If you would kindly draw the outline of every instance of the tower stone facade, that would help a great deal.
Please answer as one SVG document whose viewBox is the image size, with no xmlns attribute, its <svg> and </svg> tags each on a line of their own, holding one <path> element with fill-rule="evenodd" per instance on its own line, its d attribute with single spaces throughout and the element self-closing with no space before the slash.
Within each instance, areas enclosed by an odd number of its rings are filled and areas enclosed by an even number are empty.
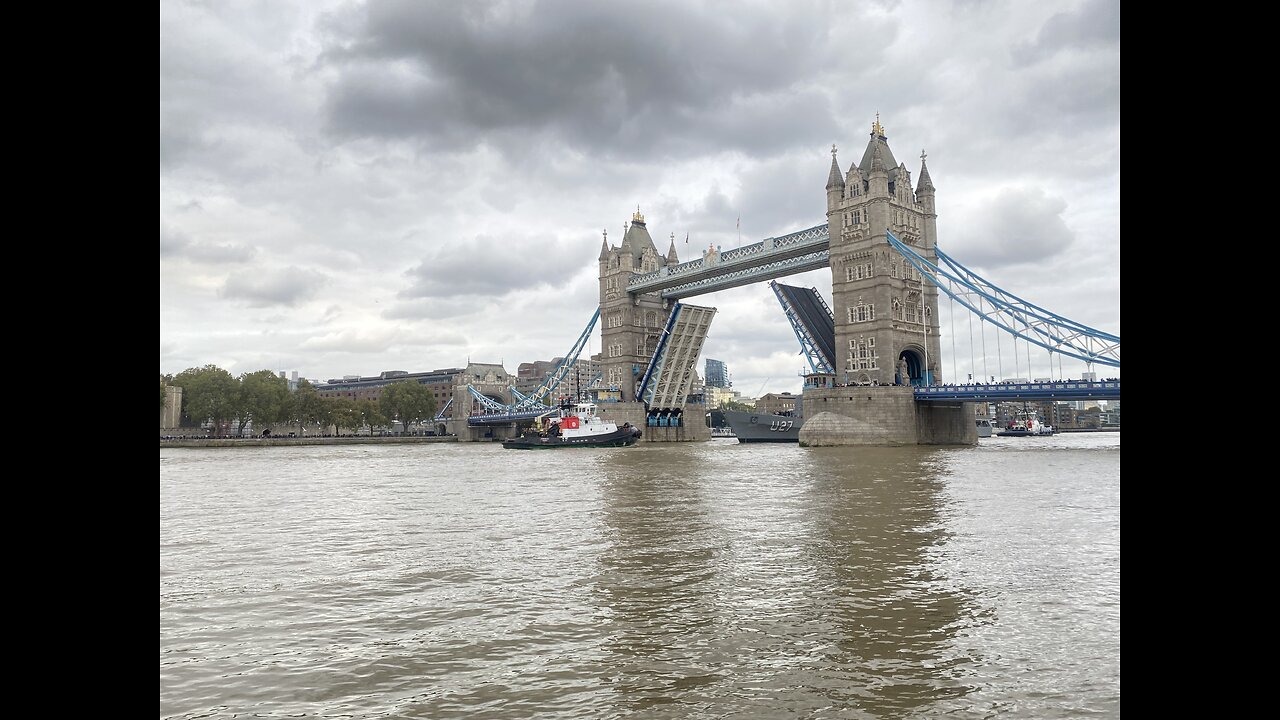
<svg viewBox="0 0 1280 720">
<path fill-rule="evenodd" d="M 624 402 L 635 401 L 637 385 L 657 346 L 658 341 L 670 315 L 671 303 L 662 299 L 658 292 L 632 296 L 625 290 L 633 273 L 648 273 L 678 262 L 673 237 L 667 255 L 659 254 L 647 229 L 644 217 L 637 208 L 619 246 L 610 246 L 606 230 L 599 258 L 600 303 L 602 334 L 600 360 L 604 386 L 618 389 Z"/>
<path fill-rule="evenodd" d="M 936 215 L 935 194 L 922 151 L 920 178 L 914 191 L 906 164 L 898 164 L 889 147 L 885 131 L 877 116 L 861 161 L 841 173 L 834 145 L 827 186 L 827 212 L 830 234 L 830 259 L 838 377 L 847 383 L 920 384 L 942 382 L 937 289 L 888 244 L 885 228 L 932 262 L 936 262 Z"/>
</svg>

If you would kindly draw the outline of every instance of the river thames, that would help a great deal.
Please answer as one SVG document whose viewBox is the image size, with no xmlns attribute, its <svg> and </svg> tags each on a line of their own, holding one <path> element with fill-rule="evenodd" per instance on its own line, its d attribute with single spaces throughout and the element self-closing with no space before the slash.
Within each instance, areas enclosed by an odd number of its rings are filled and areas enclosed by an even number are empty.
<svg viewBox="0 0 1280 720">
<path fill-rule="evenodd" d="M 351 445 L 160 450 L 160 718 L 1038 718 L 1120 717 L 1120 436 L 1118 432 L 984 439 L 975 447 L 801 448 L 795 445 L 743 445 L 729 441 L 522 453 L 492 444 Z"/>
</svg>

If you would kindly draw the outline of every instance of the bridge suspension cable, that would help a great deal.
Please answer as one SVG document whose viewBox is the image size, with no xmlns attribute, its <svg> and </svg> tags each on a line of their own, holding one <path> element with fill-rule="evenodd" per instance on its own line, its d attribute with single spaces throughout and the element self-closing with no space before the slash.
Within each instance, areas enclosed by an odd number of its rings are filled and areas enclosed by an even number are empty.
<svg viewBox="0 0 1280 720">
<path fill-rule="evenodd" d="M 568 374 L 571 369 L 575 366 L 580 354 L 587 344 L 600 314 L 598 306 L 592 317 L 574 345 L 553 372 L 536 388 L 526 396 L 520 394 L 513 389 L 513 395 L 517 396 L 517 401 L 510 406 L 510 410 L 517 411 L 536 409 L 548 407 L 541 402 L 541 398 L 549 396 Z"/>
<path fill-rule="evenodd" d="M 441 409 L 440 409 L 434 419 L 436 422 L 447 420 L 448 418 L 446 413 L 451 407 L 453 403 L 453 399 L 451 396 Z"/>
<path fill-rule="evenodd" d="M 503 414 L 524 413 L 535 411 L 549 410 L 550 406 L 541 402 L 541 398 L 549 396 L 568 374 L 575 365 L 582 351 L 586 346 L 600 314 L 598 307 L 587 325 L 569 352 L 541 384 L 527 395 L 510 386 L 506 389 L 516 401 L 510 404 L 505 404 L 486 395 L 471 385 L 466 386 L 469 392 L 481 406 L 490 411 Z M 597 375 L 596 380 L 601 376 Z"/>
<path fill-rule="evenodd" d="M 467 385 L 467 389 L 472 396 L 484 407 L 490 411 L 503 413 L 511 411 L 512 406 L 506 405 L 487 396 L 471 385 Z"/>
<path fill-rule="evenodd" d="M 523 393 L 513 386 L 509 386 L 508 389 L 512 396 L 518 400 L 516 401 L 524 400 L 529 397 Z"/>
<path fill-rule="evenodd" d="M 961 265 L 938 248 L 934 248 L 940 264 L 934 264 L 886 230 L 887 242 L 937 287 L 982 319 L 1012 335 L 1015 339 L 1014 357 L 1017 364 L 1016 338 L 1083 361 L 1120 368 L 1120 338 L 1069 319 L 1028 302 L 1002 289 Z M 984 304 L 990 304 L 991 310 L 984 310 Z M 1028 346 L 1028 370 L 1030 363 L 1030 351 Z"/>
</svg>

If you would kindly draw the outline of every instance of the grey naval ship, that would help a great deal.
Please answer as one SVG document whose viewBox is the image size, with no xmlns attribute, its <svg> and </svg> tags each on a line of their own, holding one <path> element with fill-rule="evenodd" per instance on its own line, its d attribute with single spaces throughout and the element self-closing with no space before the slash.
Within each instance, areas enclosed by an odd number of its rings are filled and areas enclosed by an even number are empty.
<svg viewBox="0 0 1280 720">
<path fill-rule="evenodd" d="M 798 442 L 798 435 L 804 421 L 803 415 L 797 414 L 792 415 L 759 413 L 725 410 L 723 412 L 725 421 L 732 429 L 740 443 L 763 442 Z"/>
</svg>

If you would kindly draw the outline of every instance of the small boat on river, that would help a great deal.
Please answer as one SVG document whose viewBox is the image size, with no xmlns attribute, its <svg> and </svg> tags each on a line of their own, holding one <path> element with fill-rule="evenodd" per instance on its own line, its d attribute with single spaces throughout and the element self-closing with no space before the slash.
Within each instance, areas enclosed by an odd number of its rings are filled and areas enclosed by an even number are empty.
<svg viewBox="0 0 1280 720">
<path fill-rule="evenodd" d="M 1050 436 L 1055 434 L 1055 430 L 1050 426 L 1042 424 L 1035 413 L 1024 410 L 1008 423 L 1006 428 L 996 433 L 998 437 Z"/>
<path fill-rule="evenodd" d="M 990 437 L 993 435 L 993 421 L 989 418 L 976 418 L 977 434 L 979 438 Z"/>
<path fill-rule="evenodd" d="M 509 449 L 549 449 L 575 447 L 624 447 L 636 445 L 643 432 L 629 423 L 619 426 L 598 416 L 594 402 L 577 402 L 563 406 L 536 418 L 533 427 L 525 430 L 517 437 L 502 442 L 503 447 Z"/>
</svg>

